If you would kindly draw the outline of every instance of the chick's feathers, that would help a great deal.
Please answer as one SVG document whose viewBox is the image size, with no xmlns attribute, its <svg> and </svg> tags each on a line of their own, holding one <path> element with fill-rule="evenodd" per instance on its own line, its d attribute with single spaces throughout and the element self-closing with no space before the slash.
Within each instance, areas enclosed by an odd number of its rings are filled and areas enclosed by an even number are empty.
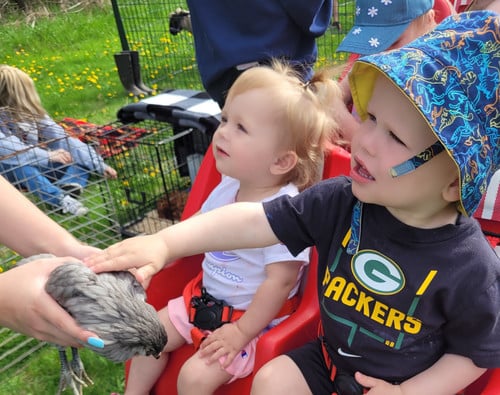
<svg viewBox="0 0 500 395">
<path fill-rule="evenodd" d="M 94 332 L 103 340 L 105 345 L 103 349 L 96 348 L 85 344 L 85 346 L 114 362 L 122 362 L 134 356 L 141 355 L 151 355 L 157 357 L 166 345 L 167 341 L 167 334 L 154 308 L 146 302 L 146 295 L 144 290 L 132 274 L 127 271 L 112 272 L 96 274 L 80 262 L 69 262 L 54 269 L 50 275 L 45 287 L 46 291 L 64 308 L 68 311 L 82 328 Z"/>
</svg>

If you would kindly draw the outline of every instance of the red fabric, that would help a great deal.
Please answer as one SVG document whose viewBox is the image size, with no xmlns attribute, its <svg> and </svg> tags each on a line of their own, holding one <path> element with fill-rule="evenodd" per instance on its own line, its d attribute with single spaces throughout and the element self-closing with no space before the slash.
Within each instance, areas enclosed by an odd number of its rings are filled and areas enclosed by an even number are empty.
<svg viewBox="0 0 500 395">
<path fill-rule="evenodd" d="M 111 124 L 102 126 L 90 123 L 80 119 L 65 118 L 57 123 L 67 132 L 69 136 L 77 138 L 84 142 L 95 145 L 97 150 L 102 157 L 105 158 L 121 153 L 125 148 L 129 148 L 135 145 L 136 140 L 149 132 L 147 129 L 126 125 L 115 125 Z"/>
<path fill-rule="evenodd" d="M 449 0 L 457 12 L 462 12 L 466 11 L 468 7 L 472 2 L 472 0 Z"/>
</svg>

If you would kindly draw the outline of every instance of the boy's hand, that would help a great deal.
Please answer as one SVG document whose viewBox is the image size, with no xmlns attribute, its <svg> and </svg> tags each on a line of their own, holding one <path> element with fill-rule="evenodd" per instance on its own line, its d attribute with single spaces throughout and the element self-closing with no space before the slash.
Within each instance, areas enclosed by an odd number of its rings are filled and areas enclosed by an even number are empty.
<svg viewBox="0 0 500 395">
<path fill-rule="evenodd" d="M 225 357 L 222 367 L 225 368 L 229 366 L 237 355 L 251 339 L 244 335 L 234 323 L 230 323 L 222 326 L 211 333 L 207 337 L 201 344 L 200 349 L 200 355 L 202 358 L 207 357 L 210 364 L 211 363 L 217 361 L 221 358 Z"/>
<path fill-rule="evenodd" d="M 130 238 L 110 246 L 101 252 L 84 259 L 83 262 L 95 272 L 98 273 L 108 271 L 131 270 L 139 282 L 146 287 L 153 275 L 160 271 L 168 260 L 168 250 L 160 236 L 153 234 L 154 235 L 140 236 Z"/>
<path fill-rule="evenodd" d="M 391 384 L 383 380 L 379 379 L 369 376 L 363 374 L 359 372 L 355 372 L 355 377 L 356 381 L 365 388 L 369 388 L 367 395 L 403 395 L 403 393 L 400 386 Z"/>
</svg>

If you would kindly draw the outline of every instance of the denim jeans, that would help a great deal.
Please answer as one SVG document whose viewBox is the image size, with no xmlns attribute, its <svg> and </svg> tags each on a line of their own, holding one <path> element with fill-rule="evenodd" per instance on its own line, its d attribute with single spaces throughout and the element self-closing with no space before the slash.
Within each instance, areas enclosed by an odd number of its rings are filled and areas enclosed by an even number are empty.
<svg viewBox="0 0 500 395">
<path fill-rule="evenodd" d="M 55 162 L 49 162 L 49 166 L 17 165 L 13 165 L 0 162 L 0 170 L 3 176 L 7 178 L 11 183 L 18 187 L 24 187 L 43 201 L 43 202 L 53 206 L 60 206 L 60 202 L 65 193 L 59 186 L 71 183 L 76 183 L 80 185 L 84 188 L 88 183 L 89 171 L 78 165 L 66 165 Z"/>
</svg>

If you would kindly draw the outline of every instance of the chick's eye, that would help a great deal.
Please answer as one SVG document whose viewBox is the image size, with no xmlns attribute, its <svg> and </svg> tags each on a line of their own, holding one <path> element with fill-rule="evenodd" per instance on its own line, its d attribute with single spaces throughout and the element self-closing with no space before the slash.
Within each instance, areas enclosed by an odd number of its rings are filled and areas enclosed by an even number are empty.
<svg viewBox="0 0 500 395">
<path fill-rule="evenodd" d="M 221 115 L 221 118 L 220 123 L 227 123 L 227 117 L 223 115 Z"/>
</svg>

